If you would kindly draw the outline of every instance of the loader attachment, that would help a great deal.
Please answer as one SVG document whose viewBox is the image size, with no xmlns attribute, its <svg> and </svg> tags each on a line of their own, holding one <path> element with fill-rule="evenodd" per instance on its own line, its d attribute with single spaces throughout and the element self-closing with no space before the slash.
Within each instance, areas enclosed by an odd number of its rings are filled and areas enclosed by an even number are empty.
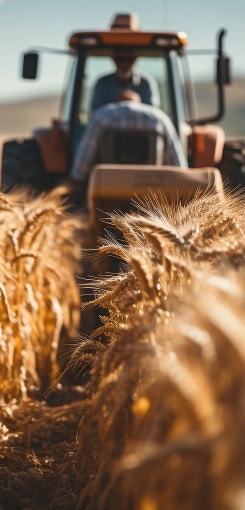
<svg viewBox="0 0 245 510">
<path fill-rule="evenodd" d="M 190 200 L 196 195 L 209 191 L 223 195 L 223 183 L 220 171 L 216 168 L 211 167 L 199 168 L 183 168 L 171 166 L 155 165 L 126 165 L 102 164 L 94 167 L 88 186 L 88 206 L 90 219 L 98 237 L 103 235 L 105 213 L 117 211 L 128 212 L 135 208 L 134 201 L 138 199 L 143 198 L 150 194 L 161 196 L 168 202 L 180 202 L 184 203 Z"/>
</svg>

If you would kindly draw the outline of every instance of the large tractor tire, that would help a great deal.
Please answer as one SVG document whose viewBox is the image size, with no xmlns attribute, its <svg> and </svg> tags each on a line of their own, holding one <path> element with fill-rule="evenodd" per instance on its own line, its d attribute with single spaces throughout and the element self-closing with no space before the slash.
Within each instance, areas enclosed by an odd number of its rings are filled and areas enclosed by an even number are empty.
<svg viewBox="0 0 245 510">
<path fill-rule="evenodd" d="M 45 173 L 43 167 L 41 154 L 38 145 L 34 139 L 25 139 L 23 140 L 13 140 L 4 143 L 3 148 L 2 160 L 1 179 L 1 186 L 4 191 L 10 191 L 13 187 L 25 184 L 33 188 L 42 189 L 45 187 Z"/>
<path fill-rule="evenodd" d="M 219 168 L 221 171 L 224 182 L 230 189 L 245 188 L 245 140 L 226 140 L 224 148 L 223 155 Z"/>
</svg>

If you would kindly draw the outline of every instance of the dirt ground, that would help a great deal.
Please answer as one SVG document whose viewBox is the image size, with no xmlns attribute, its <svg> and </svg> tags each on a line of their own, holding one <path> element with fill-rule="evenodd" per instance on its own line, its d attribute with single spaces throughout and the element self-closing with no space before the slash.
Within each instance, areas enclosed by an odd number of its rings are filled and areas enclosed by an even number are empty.
<svg viewBox="0 0 245 510">
<path fill-rule="evenodd" d="M 76 444 L 76 434 L 82 411 L 82 403 L 84 396 L 82 389 L 70 389 L 63 390 L 49 401 L 45 400 L 30 399 L 20 405 L 15 402 L 0 406 L 0 441 L 1 445 L 0 462 L 0 510 L 64 510 L 74 510 L 79 490 L 77 475 Z"/>
</svg>

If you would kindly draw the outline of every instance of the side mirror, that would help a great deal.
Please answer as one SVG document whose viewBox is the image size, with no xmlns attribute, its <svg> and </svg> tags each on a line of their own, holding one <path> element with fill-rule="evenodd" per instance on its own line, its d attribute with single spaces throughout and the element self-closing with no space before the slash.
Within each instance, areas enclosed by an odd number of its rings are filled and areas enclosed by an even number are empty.
<svg viewBox="0 0 245 510">
<path fill-rule="evenodd" d="M 38 53 L 34 52 L 29 52 L 24 54 L 23 59 L 22 74 L 22 78 L 27 79 L 33 79 L 33 80 L 37 78 L 38 70 L 39 57 Z"/>
<path fill-rule="evenodd" d="M 230 68 L 230 61 L 229 57 L 219 56 L 217 60 L 216 75 L 216 81 L 217 85 L 227 85 L 231 83 Z"/>
<path fill-rule="evenodd" d="M 226 33 L 226 29 L 221 29 L 218 35 L 218 53 L 216 69 L 216 82 L 218 86 L 220 86 L 227 85 L 231 83 L 230 70 L 230 59 L 224 55 L 223 46 L 223 40 Z"/>
</svg>

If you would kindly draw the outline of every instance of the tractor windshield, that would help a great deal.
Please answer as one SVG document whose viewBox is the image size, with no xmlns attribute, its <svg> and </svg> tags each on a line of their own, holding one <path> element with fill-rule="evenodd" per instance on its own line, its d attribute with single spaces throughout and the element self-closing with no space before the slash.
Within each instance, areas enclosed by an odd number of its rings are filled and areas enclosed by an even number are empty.
<svg viewBox="0 0 245 510">
<path fill-rule="evenodd" d="M 115 72 L 115 64 L 111 56 L 112 51 L 102 52 L 92 50 L 78 56 L 76 56 L 72 72 L 69 73 L 69 80 L 66 90 L 66 95 L 63 107 L 63 116 L 66 120 L 70 120 L 72 109 L 72 114 L 82 125 L 88 123 L 92 112 L 91 108 L 95 85 L 100 78 Z M 164 55 L 162 51 L 154 51 L 141 50 L 141 54 L 138 54 L 133 67 L 134 73 L 154 81 L 160 97 L 160 106 L 172 119 L 175 124 L 172 92 L 171 77 L 169 71 L 169 54 Z M 70 103 L 75 99 L 75 105 Z"/>
<path fill-rule="evenodd" d="M 101 77 L 115 72 L 115 65 L 112 59 L 108 56 L 103 57 L 91 56 L 90 58 L 86 59 L 84 80 L 82 94 L 80 95 L 79 108 L 79 115 L 81 122 L 88 122 L 92 108 L 92 100 L 96 83 Z M 135 75 L 142 76 L 155 81 L 160 98 L 160 106 L 172 117 L 171 104 L 169 97 L 168 75 L 165 58 L 140 56 L 136 60 L 133 67 Z"/>
</svg>

